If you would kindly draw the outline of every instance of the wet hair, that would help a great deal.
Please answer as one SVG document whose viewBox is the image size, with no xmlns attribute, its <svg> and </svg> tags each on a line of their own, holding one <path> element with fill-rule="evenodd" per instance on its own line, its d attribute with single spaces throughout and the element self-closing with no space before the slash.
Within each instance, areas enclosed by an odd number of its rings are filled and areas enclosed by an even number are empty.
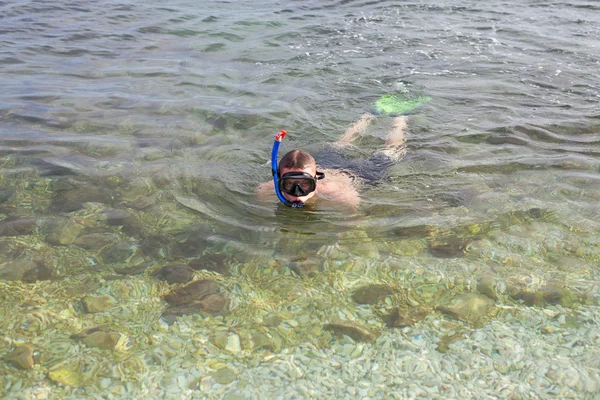
<svg viewBox="0 0 600 400">
<path fill-rule="evenodd" d="M 316 168 L 316 162 L 314 158 L 308 153 L 302 150 L 292 150 L 283 156 L 279 162 L 279 171 L 285 168 L 292 169 L 303 169 L 307 168 L 312 167 Z"/>
</svg>

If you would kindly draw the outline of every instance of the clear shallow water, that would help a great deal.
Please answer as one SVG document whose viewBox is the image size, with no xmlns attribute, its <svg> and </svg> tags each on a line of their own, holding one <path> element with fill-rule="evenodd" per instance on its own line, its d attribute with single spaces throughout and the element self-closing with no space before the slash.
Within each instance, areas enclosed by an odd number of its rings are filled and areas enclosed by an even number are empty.
<svg viewBox="0 0 600 400">
<path fill-rule="evenodd" d="M 68 281 L 101 281 L 93 290 L 117 297 L 118 288 L 103 281 L 119 268 L 134 268 L 130 282 L 156 303 L 152 312 L 134 312 L 157 325 L 164 305 L 150 288 L 159 282 L 150 276 L 157 268 L 226 253 L 225 270 L 237 277 L 223 283 L 234 304 L 251 305 L 249 289 L 267 291 L 276 276 L 291 276 L 295 286 L 306 283 L 296 276 L 306 262 L 327 277 L 348 271 L 347 291 L 371 281 L 398 284 L 385 270 L 408 262 L 417 277 L 424 269 L 457 282 L 475 280 L 484 272 L 534 291 L 552 281 L 563 281 L 580 303 L 596 303 L 599 251 L 597 247 L 600 151 L 599 7 L 594 1 L 506 3 L 501 4 L 418 2 L 212 2 L 200 6 L 194 2 L 105 2 L 98 4 L 0 1 L 0 213 L 3 217 L 0 258 L 9 290 L 4 294 L 9 306 L 25 304 L 10 285 L 52 275 L 44 290 L 25 285 L 36 297 L 65 288 Z M 256 184 L 269 180 L 269 157 L 274 133 L 283 128 L 289 132 L 281 151 L 298 147 L 316 153 L 334 140 L 384 93 L 431 96 L 432 100 L 408 117 L 408 153 L 379 183 L 361 186 L 362 206 L 353 214 L 324 206 L 303 214 L 282 208 L 274 202 L 258 203 L 253 195 Z M 391 119 L 379 116 L 348 157 L 365 157 L 382 146 Z M 75 321 L 70 330 L 100 323 L 77 308 L 84 291 L 71 297 Z M 15 265 L 22 260 L 36 261 L 32 279 L 17 272 L 34 268 Z M 33 341 L 31 333 L 7 341 L 4 352 L 9 353 L 13 340 Z M 272 300 L 276 309 L 287 299 L 276 290 Z M 421 285 L 421 278 L 406 278 L 410 287 Z M 115 327 L 110 313 L 100 322 Z M 157 290 L 163 295 L 173 289 L 166 284 Z M 246 291 L 236 287 L 256 280 Z M 39 361 L 44 370 L 55 364 Z"/>
</svg>

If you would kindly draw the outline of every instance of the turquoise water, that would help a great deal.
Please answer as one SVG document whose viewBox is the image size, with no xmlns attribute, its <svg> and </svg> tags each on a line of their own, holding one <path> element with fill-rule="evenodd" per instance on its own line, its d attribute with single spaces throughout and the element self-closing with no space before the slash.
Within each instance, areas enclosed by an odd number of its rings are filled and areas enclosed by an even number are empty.
<svg viewBox="0 0 600 400">
<path fill-rule="evenodd" d="M 178 341 L 177 324 L 189 324 L 213 346 L 208 353 L 243 359 L 295 348 L 305 341 L 323 349 L 333 345 L 341 333 L 327 325 L 332 319 L 353 320 L 378 332 L 389 330 L 385 318 L 396 308 L 423 306 L 429 318 L 450 318 L 441 314 L 454 295 L 485 292 L 490 280 L 499 284 L 491 295 L 498 310 L 505 305 L 573 308 L 598 305 L 598 202 L 600 198 L 599 7 L 594 1 L 517 3 L 352 1 L 234 2 L 176 2 L 107 1 L 96 4 L 64 1 L 0 2 L 0 288 L 2 328 L 0 393 L 14 394 L 37 385 L 86 388 L 110 378 L 110 387 L 121 387 L 136 374 L 123 365 L 124 353 L 137 360 L 132 370 L 157 367 L 155 334 Z M 253 190 L 271 177 L 269 159 L 274 134 L 281 129 L 289 131 L 281 152 L 300 147 L 316 155 L 387 93 L 414 98 L 428 95 L 432 100 L 408 115 L 407 154 L 378 182 L 360 185 L 361 206 L 353 212 L 323 205 L 299 213 L 271 201 L 257 202 Z M 393 120 L 380 115 L 346 155 L 349 160 L 365 158 L 382 147 Z M 165 297 L 189 282 L 205 279 L 219 283 L 188 309 L 173 311 Z M 94 359 L 102 370 L 65 380 L 56 371 L 75 360 L 89 366 Z M 23 342 L 34 349 L 31 363 L 15 367 L 14 352 Z M 244 357 L 231 350 L 219 328 L 241 337 Z M 103 326 L 101 344 L 81 341 L 83 330 Z M 351 295 L 364 286 L 370 295 L 366 309 Z M 104 302 L 100 311 L 90 311 L 87 297 Z M 467 324 L 484 324 L 467 316 L 455 317 Z M 127 379 L 109 372 L 121 367 Z M 52 353 L 58 342 L 65 351 Z M 264 322 L 279 318 L 283 325 Z"/>
</svg>

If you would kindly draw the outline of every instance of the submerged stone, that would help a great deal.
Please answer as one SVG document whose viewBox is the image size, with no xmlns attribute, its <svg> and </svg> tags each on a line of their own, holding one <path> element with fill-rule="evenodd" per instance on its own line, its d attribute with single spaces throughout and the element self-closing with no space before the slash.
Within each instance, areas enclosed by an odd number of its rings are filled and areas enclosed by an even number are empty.
<svg viewBox="0 0 600 400">
<path fill-rule="evenodd" d="M 429 241 L 430 250 L 433 256 L 440 258 L 458 258 L 464 256 L 464 252 L 469 242 L 467 239 L 452 237 L 442 238 L 444 237 L 437 237 L 439 238 L 434 238 Z"/>
<path fill-rule="evenodd" d="M 420 308 L 413 308 L 403 309 L 398 307 L 393 310 L 390 314 L 384 317 L 384 321 L 388 327 L 399 327 L 401 328 L 414 325 L 415 323 L 424 319 L 428 315 L 428 311 L 424 309 Z"/>
<path fill-rule="evenodd" d="M 17 281 L 22 281 L 27 283 L 31 283 L 40 280 L 49 280 L 52 274 L 50 270 L 43 265 L 39 265 L 33 261 L 27 260 L 15 260 L 8 263 L 2 268 L 0 270 L 0 280 Z"/>
<path fill-rule="evenodd" d="M 122 335 L 121 333 L 102 327 L 94 327 L 83 330 L 77 334 L 71 336 L 73 337 L 71 338 L 79 340 L 89 347 L 96 347 L 105 350 L 111 350 L 115 348 Z"/>
<path fill-rule="evenodd" d="M 310 278 L 316 276 L 322 269 L 323 261 L 319 259 L 315 258 L 300 257 L 292 260 L 288 267 L 299 276 L 303 278 Z"/>
<path fill-rule="evenodd" d="M 362 286 L 357 289 L 352 296 L 352 298 L 356 303 L 361 304 L 374 304 L 382 300 L 386 297 L 393 294 L 394 290 L 390 286 L 383 284 L 372 284 L 368 285 Z"/>
<path fill-rule="evenodd" d="M 184 283 L 188 282 L 192 280 L 194 276 L 194 270 L 186 265 L 176 265 L 174 266 L 166 266 L 162 268 L 156 273 L 154 275 L 157 279 L 164 280 L 171 284 L 180 283 Z"/>
<path fill-rule="evenodd" d="M 402 239 L 387 243 L 387 246 L 391 254 L 395 254 L 401 256 L 418 256 L 426 249 L 426 245 L 423 240 L 417 239 Z"/>
<path fill-rule="evenodd" d="M 575 300 L 573 295 L 570 290 L 559 283 L 552 283 L 542 287 L 540 291 L 545 302 L 552 305 L 559 304 L 566 307 L 570 307 L 574 304 Z"/>
<path fill-rule="evenodd" d="M 71 212 L 79 210 L 88 202 L 95 202 L 107 204 L 111 202 L 114 196 L 112 191 L 108 189 L 95 186 L 87 182 L 74 182 L 68 183 L 72 188 L 68 190 L 62 190 L 55 192 L 52 201 L 51 210 L 55 212 Z"/>
<path fill-rule="evenodd" d="M 129 267 L 115 268 L 114 267 L 114 271 L 118 274 L 123 275 L 137 275 L 142 273 L 146 271 L 148 265 L 142 264 L 141 265 L 137 265 Z"/>
<path fill-rule="evenodd" d="M 33 345 L 28 343 L 22 343 L 24 344 L 19 344 L 9 353 L 4 356 L 4 360 L 23 370 L 28 370 L 34 368 L 34 361 L 33 357 L 34 349 Z"/>
<path fill-rule="evenodd" d="M 396 235 L 405 238 L 417 238 L 419 239 L 423 237 L 428 236 L 432 229 L 432 227 L 427 225 L 420 225 L 418 226 L 404 227 L 400 227 L 393 230 Z"/>
<path fill-rule="evenodd" d="M 324 325 L 324 329 L 329 330 L 340 336 L 345 335 L 351 338 L 355 341 L 360 342 L 373 342 L 378 338 L 379 334 L 372 331 L 367 328 L 363 325 L 355 321 L 349 321 L 341 320 Z"/>
<path fill-rule="evenodd" d="M 226 314 L 229 310 L 230 299 L 225 295 L 218 292 L 218 286 L 215 281 L 207 280 L 201 280 L 189 284 L 174 291 L 165 296 L 165 299 L 169 305 L 164 311 L 162 316 L 166 318 L 168 322 L 173 322 L 176 316 L 191 314 L 203 313 L 213 315 L 221 314 L 222 315 Z"/>
<path fill-rule="evenodd" d="M 516 290 L 511 292 L 511 297 L 515 300 L 522 300 L 526 306 L 544 306 L 545 302 L 543 298 L 542 293 L 538 292 L 534 292 L 525 290 Z"/>
<path fill-rule="evenodd" d="M 270 338 L 265 334 L 261 332 L 252 332 L 251 337 L 251 346 L 252 350 L 263 349 L 272 349 L 272 343 Z"/>
<path fill-rule="evenodd" d="M 459 320 L 474 323 L 479 322 L 482 318 L 491 314 L 494 309 L 495 302 L 487 296 L 476 293 L 468 293 L 463 295 L 459 295 L 450 300 L 450 303 L 446 306 L 438 306 L 437 309 Z"/>
<path fill-rule="evenodd" d="M 62 224 L 57 224 L 49 229 L 48 235 L 46 237 L 46 242 L 52 245 L 69 245 L 75 242 L 75 241 L 82 231 L 84 226 L 74 222 L 68 221 Z"/>
<path fill-rule="evenodd" d="M 0 189 L 0 204 L 7 202 L 13 196 L 14 192 L 9 190 Z"/>
<path fill-rule="evenodd" d="M 478 292 L 487 296 L 494 300 L 498 300 L 498 294 L 503 293 L 505 289 L 505 285 L 502 280 L 490 275 L 483 275 L 477 278 L 477 288 Z"/>
<path fill-rule="evenodd" d="M 82 305 L 85 313 L 96 313 L 103 312 L 107 310 L 117 303 L 113 297 L 106 295 L 102 296 L 87 296 L 82 299 Z"/>
<path fill-rule="evenodd" d="M 125 210 L 107 208 L 101 211 L 106 220 L 107 226 L 121 226 L 122 231 L 131 237 L 138 237 L 143 236 L 144 226 L 136 214 Z"/>
<path fill-rule="evenodd" d="M 175 306 L 170 306 L 165 309 L 162 314 L 168 321 L 172 321 L 174 317 L 185 315 L 207 313 L 213 315 L 223 315 L 228 312 L 230 301 L 228 297 L 219 293 L 214 293 L 206 296 L 200 300 L 198 300 Z"/>
<path fill-rule="evenodd" d="M 175 290 L 165 296 L 165 300 L 171 305 L 180 305 L 202 299 L 204 297 L 209 294 L 217 293 L 218 289 L 218 285 L 215 281 L 209 280 L 198 280 L 178 289 Z"/>
<path fill-rule="evenodd" d="M 227 264 L 228 256 L 224 254 L 207 254 L 199 258 L 191 260 L 188 264 L 192 269 L 197 270 L 204 270 L 216 272 L 223 275 L 229 275 L 229 267 Z"/>
<path fill-rule="evenodd" d="M 134 256 L 138 255 L 140 249 L 135 242 L 128 242 L 120 241 L 104 249 L 101 255 L 104 261 L 110 263 L 123 263 L 128 261 Z"/>
<path fill-rule="evenodd" d="M 461 331 L 456 332 L 452 332 L 441 337 L 436 348 L 436 350 L 442 353 L 446 353 L 450 351 L 450 345 L 455 342 L 463 340 L 467 337 L 466 333 Z"/>
<path fill-rule="evenodd" d="M 0 221 L 0 236 L 19 236 L 26 235 L 31 233 L 35 230 L 36 226 L 36 220 L 33 218 L 28 218 L 10 217 Z"/>
<path fill-rule="evenodd" d="M 82 372 L 79 366 L 71 363 L 67 363 L 62 365 L 57 368 L 48 371 L 48 377 L 53 381 L 61 384 L 66 386 L 79 387 L 84 385 L 85 380 Z"/>
<path fill-rule="evenodd" d="M 532 291 L 525 289 L 512 288 L 509 295 L 516 300 L 522 300 L 526 306 L 536 306 L 541 307 L 548 304 L 552 305 L 559 304 L 566 307 L 572 307 L 577 300 L 573 293 L 560 282 L 552 282 L 542 287 L 538 290 Z"/>
<path fill-rule="evenodd" d="M 146 210 L 156 205 L 157 203 L 156 199 L 152 197 L 145 196 L 141 196 L 134 199 L 123 201 L 122 204 L 126 207 L 131 208 L 137 210 Z"/>
<path fill-rule="evenodd" d="M 110 226 L 120 226 L 125 225 L 128 219 L 132 217 L 133 215 L 131 212 L 124 210 L 110 208 L 106 208 L 101 211 L 103 215 L 106 220 L 106 223 Z"/>
<path fill-rule="evenodd" d="M 236 373 L 230 368 L 224 367 L 226 368 L 222 368 L 215 371 L 211 374 L 214 380 L 218 383 L 224 385 L 226 385 L 232 382 L 236 379 Z"/>
<path fill-rule="evenodd" d="M 213 228 L 208 228 L 203 225 L 198 225 L 195 227 L 191 228 L 187 231 L 176 234 L 175 237 L 177 246 L 183 257 L 189 258 L 196 257 L 204 251 L 206 244 L 206 238 L 210 234 L 205 230 Z"/>
<path fill-rule="evenodd" d="M 21 279 L 23 283 L 33 283 L 39 281 L 48 280 L 52 279 L 52 270 L 47 267 L 41 262 L 36 262 L 36 268 L 27 270 L 23 275 Z"/>
<path fill-rule="evenodd" d="M 116 242 L 117 238 L 114 234 L 94 233 L 84 235 L 77 238 L 74 243 L 78 246 L 83 248 L 87 250 L 96 251 L 100 250 Z"/>
</svg>

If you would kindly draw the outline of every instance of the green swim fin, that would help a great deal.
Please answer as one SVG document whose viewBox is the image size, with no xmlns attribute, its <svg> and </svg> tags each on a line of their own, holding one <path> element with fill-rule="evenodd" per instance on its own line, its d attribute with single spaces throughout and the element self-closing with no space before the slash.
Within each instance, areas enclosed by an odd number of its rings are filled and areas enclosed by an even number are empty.
<svg viewBox="0 0 600 400">
<path fill-rule="evenodd" d="M 400 115 L 404 115 L 426 103 L 431 100 L 431 97 L 424 97 L 422 96 L 415 99 L 401 99 L 394 95 L 385 94 L 381 96 L 375 103 L 375 114 Z"/>
</svg>

